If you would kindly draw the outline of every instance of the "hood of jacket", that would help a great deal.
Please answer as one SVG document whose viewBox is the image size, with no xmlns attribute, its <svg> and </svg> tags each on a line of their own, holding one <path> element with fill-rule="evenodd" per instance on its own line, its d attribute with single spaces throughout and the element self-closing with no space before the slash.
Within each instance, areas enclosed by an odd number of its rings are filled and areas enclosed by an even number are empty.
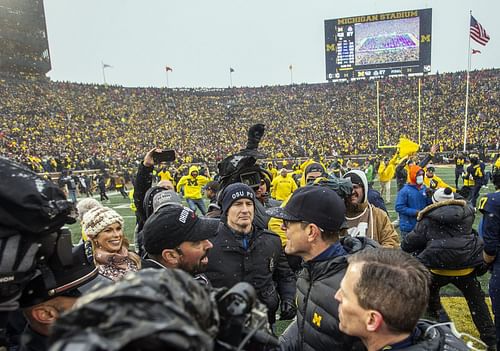
<svg viewBox="0 0 500 351">
<path fill-rule="evenodd" d="M 367 204 L 368 202 L 368 195 L 367 197 L 368 189 L 368 183 L 366 175 L 363 171 L 359 170 L 350 170 L 342 177 L 345 178 L 350 178 L 350 175 L 354 174 L 358 176 L 362 181 L 364 195 L 362 200 L 362 204 Z"/>
<path fill-rule="evenodd" d="M 416 178 L 417 172 L 418 172 L 423 169 L 421 167 L 416 165 L 411 165 L 409 169 L 409 173 L 408 178 L 409 176 L 410 184 L 416 185 Z"/>
<path fill-rule="evenodd" d="M 190 167 L 188 173 L 189 176 L 193 177 L 192 174 L 194 172 L 199 172 L 199 170 L 197 166 L 193 165 L 191 166 Z"/>
<path fill-rule="evenodd" d="M 460 200 L 454 199 L 452 200 L 440 201 L 436 203 L 430 205 L 426 207 L 420 211 L 417 217 L 417 221 L 419 221 L 426 217 L 436 222 L 444 224 L 454 224 L 461 223 L 468 217 L 474 217 L 474 209 L 464 200 Z"/>
</svg>

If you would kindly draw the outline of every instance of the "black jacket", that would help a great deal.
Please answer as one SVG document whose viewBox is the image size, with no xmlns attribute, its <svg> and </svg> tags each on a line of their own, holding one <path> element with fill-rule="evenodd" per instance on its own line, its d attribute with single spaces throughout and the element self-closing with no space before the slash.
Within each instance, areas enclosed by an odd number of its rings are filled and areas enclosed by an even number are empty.
<svg viewBox="0 0 500 351">
<path fill-rule="evenodd" d="M 297 307 L 297 316 L 280 338 L 282 350 L 317 350 L 355 350 L 364 349 L 359 339 L 342 333 L 339 329 L 338 304 L 334 297 L 346 272 L 348 256 L 367 247 L 379 247 L 378 243 L 365 237 L 353 238 L 348 237 L 341 240 L 341 244 L 348 253 L 348 255 L 333 257 L 324 261 L 307 262 L 303 264 L 304 268 L 299 275 L 297 282 L 297 293 L 296 297 Z"/>
<path fill-rule="evenodd" d="M 153 177 L 152 173 L 154 168 L 153 166 L 149 167 L 144 166 L 142 161 L 138 168 L 136 176 L 136 180 L 134 186 L 134 202 L 136 209 L 136 217 L 137 225 L 136 232 L 140 232 L 146 220 L 146 214 L 144 210 L 144 198 L 147 191 L 151 188 L 152 184 Z"/>
<path fill-rule="evenodd" d="M 21 342 L 20 351 L 44 351 L 49 349 L 48 344 L 48 337 L 40 334 L 34 331 L 30 326 L 26 326 L 26 328 L 21 338 Z"/>
<path fill-rule="evenodd" d="M 141 258 L 141 270 L 150 268 L 153 269 L 169 269 L 160 263 L 152 259 L 150 259 L 146 257 L 147 258 Z M 211 285 L 208 280 L 204 274 L 197 274 L 192 277 L 196 280 L 201 284 L 206 286 L 211 287 Z"/>
<path fill-rule="evenodd" d="M 427 267 L 431 269 L 458 269 L 469 268 L 481 265 L 483 260 L 482 256 L 483 246 L 482 240 L 472 228 L 474 220 L 474 209 L 464 200 L 448 200 L 435 203 L 426 207 L 418 214 L 416 227 L 403 240 L 401 247 L 404 251 L 415 254 L 420 261 Z"/>
<path fill-rule="evenodd" d="M 417 327 L 421 335 L 414 340 L 414 344 L 397 350 L 416 351 L 443 351 L 447 350 L 460 351 L 470 350 L 463 341 L 455 336 L 447 326 L 438 326 L 432 327 L 434 323 L 424 320 L 420 320 L 417 325 Z"/>
<path fill-rule="evenodd" d="M 296 280 L 294 274 L 291 270 L 284 254 L 279 236 L 266 230 L 255 228 L 251 234 L 247 249 L 244 249 L 242 237 L 231 230 L 225 223 L 221 223 L 216 236 L 212 241 L 213 246 L 208 255 L 208 266 L 205 274 L 212 285 L 216 288 L 225 287 L 229 288 L 242 281 L 248 282 L 256 289 L 258 298 L 266 305 L 269 311 L 270 322 L 274 323 L 274 316 L 278 308 L 280 300 L 294 301 Z M 279 285 L 279 292 L 276 290 Z"/>
</svg>

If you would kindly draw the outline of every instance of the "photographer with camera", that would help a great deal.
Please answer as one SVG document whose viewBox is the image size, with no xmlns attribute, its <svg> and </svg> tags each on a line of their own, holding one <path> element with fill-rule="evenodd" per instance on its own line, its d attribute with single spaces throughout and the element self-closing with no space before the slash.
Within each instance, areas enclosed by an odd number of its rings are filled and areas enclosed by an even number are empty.
<svg viewBox="0 0 500 351">
<path fill-rule="evenodd" d="M 42 276 L 46 289 L 53 289 L 57 288 L 54 270 L 60 269 L 71 265 L 73 261 L 72 254 L 71 234 L 61 227 L 66 223 L 75 223 L 76 213 L 73 202 L 67 200 L 64 194 L 58 186 L 34 173 L 23 166 L 4 157 L 0 157 L 0 219 L 0 346 L 6 346 L 6 325 L 10 312 L 18 310 L 20 297 L 29 281 L 36 276 Z"/>
<path fill-rule="evenodd" d="M 75 307 L 55 323 L 51 339 L 52 343 L 51 351 L 68 351 L 83 350 L 87 351 L 130 350 L 154 351 L 161 350 L 192 350 L 203 351 L 266 350 L 277 348 L 277 340 L 264 325 L 267 321 L 265 309 L 256 299 L 256 292 L 249 283 L 239 283 L 229 289 L 212 290 L 205 285 L 199 284 L 186 272 L 176 269 L 147 269 L 134 273 L 115 284 L 112 289 L 95 289 L 77 301 Z"/>
<path fill-rule="evenodd" d="M 76 301 L 84 292 L 92 287 L 96 281 L 103 281 L 98 279 L 94 280 L 98 275 L 98 270 L 93 261 L 92 252 L 89 248 L 88 244 L 81 244 L 73 250 L 72 257 L 72 262 L 69 266 L 54 267 L 53 273 L 56 285 L 54 288 L 48 289 L 45 284 L 43 276 L 38 276 L 30 281 L 24 290 L 20 300 L 20 304 L 27 322 L 26 327 L 21 338 L 21 351 L 43 351 L 48 350 L 48 339 L 51 327 L 62 314 L 70 309 Z"/>
</svg>

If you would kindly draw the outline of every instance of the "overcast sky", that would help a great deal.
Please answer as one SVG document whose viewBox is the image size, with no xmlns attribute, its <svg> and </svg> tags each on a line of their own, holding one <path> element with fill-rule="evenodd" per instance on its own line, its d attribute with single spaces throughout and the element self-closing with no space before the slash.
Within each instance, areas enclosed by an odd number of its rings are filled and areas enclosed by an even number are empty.
<svg viewBox="0 0 500 351">
<path fill-rule="evenodd" d="M 232 77 L 234 86 L 256 86 L 290 84 L 289 64 L 293 65 L 293 83 L 325 83 L 324 20 L 345 17 L 403 10 L 432 8 L 432 72 L 450 72 L 467 69 L 469 9 L 490 35 L 491 40 L 484 48 L 475 43 L 473 47 L 483 52 L 473 56 L 472 69 L 500 67 L 500 28 L 498 16 L 500 5 L 499 0 L 429 0 L 425 1 L 411 0 L 251 0 L 44 0 L 52 68 L 49 75 L 52 79 L 77 82 L 103 83 L 101 61 L 113 67 L 105 69 L 107 83 L 128 86 L 166 86 L 165 65 L 173 69 L 168 78 L 170 87 L 229 87 L 229 67 L 235 68 Z"/>
</svg>

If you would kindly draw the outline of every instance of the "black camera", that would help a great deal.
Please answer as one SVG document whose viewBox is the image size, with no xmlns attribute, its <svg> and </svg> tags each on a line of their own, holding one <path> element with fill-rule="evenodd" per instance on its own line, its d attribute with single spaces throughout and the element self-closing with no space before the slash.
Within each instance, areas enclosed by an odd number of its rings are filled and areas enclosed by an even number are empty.
<svg viewBox="0 0 500 351">
<path fill-rule="evenodd" d="M 267 307 L 257 299 L 255 289 L 249 283 L 241 282 L 235 285 L 216 300 L 220 318 L 220 326 L 216 341 L 216 350 L 243 350 L 243 346 L 252 349 L 267 349 L 278 346 L 278 340 L 273 334 L 268 326 Z"/>
<path fill-rule="evenodd" d="M 259 187 L 261 182 L 261 178 L 260 173 L 255 171 L 250 171 L 252 172 L 247 172 L 239 174 L 240 180 L 240 182 L 247 185 L 252 188 L 257 188 Z"/>
</svg>

